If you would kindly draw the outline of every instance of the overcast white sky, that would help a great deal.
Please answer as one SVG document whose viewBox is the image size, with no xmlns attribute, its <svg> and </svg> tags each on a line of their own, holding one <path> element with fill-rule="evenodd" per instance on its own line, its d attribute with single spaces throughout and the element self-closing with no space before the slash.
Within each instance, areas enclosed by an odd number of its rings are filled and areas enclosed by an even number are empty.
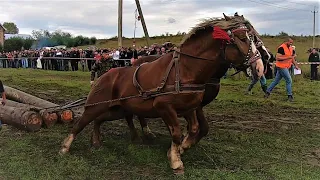
<svg viewBox="0 0 320 180">
<path fill-rule="evenodd" d="M 281 31 L 297 35 L 311 35 L 313 26 L 313 7 L 317 6 L 316 11 L 319 11 L 320 0 L 140 0 L 149 33 L 149 35 L 159 35 L 168 32 L 174 34 L 178 32 L 188 32 L 192 26 L 198 23 L 200 19 L 211 17 L 222 17 L 222 13 L 232 15 L 236 12 L 243 15 L 253 24 L 260 34 L 277 34 Z M 0 0 L 0 23 L 7 22 L 13 22 L 17 24 L 21 34 L 31 34 L 31 30 L 45 29 L 51 31 L 60 30 L 69 32 L 74 35 L 95 36 L 98 38 L 108 38 L 117 35 L 117 20 L 118 0 L 32 0 Z M 134 14 L 136 7 L 135 0 L 124 0 L 123 19 L 123 35 L 127 37 L 133 37 L 135 15 Z M 137 24 L 136 36 L 143 36 L 143 31 L 140 21 Z M 320 26 L 319 13 L 316 14 L 317 20 L 317 35 Z"/>
</svg>

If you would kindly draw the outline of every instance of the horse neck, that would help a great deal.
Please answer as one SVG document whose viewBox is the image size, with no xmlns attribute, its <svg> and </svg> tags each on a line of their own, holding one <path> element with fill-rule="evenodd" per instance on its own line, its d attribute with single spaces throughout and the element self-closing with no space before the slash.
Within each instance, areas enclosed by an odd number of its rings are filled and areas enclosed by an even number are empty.
<svg viewBox="0 0 320 180">
<path fill-rule="evenodd" d="M 200 57 L 209 60 L 203 60 L 190 57 L 184 55 L 180 55 L 180 62 L 182 67 L 180 71 L 181 75 L 181 83 L 188 83 L 201 84 L 205 83 L 215 74 L 221 74 L 219 73 L 221 66 L 221 61 L 223 61 L 221 54 L 221 42 L 213 39 L 212 38 L 211 34 L 208 34 L 204 36 L 196 36 L 198 37 L 186 41 L 181 47 L 181 52 L 191 55 L 195 57 Z M 221 77 L 216 77 L 219 78 Z"/>
</svg>

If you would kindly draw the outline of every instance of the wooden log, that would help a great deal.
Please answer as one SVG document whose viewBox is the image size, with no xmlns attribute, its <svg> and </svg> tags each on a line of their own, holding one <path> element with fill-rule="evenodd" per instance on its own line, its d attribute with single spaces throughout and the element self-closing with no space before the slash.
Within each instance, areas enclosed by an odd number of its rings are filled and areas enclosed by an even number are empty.
<svg viewBox="0 0 320 180">
<path fill-rule="evenodd" d="M 48 128 L 52 127 L 53 126 L 57 123 L 58 119 L 58 114 L 55 112 L 49 112 L 49 111 L 44 109 L 44 111 L 42 108 L 38 107 L 32 105 L 24 104 L 10 100 L 7 100 L 6 105 L 9 106 L 24 109 L 31 111 L 33 111 L 38 112 L 41 116 L 43 121 L 43 125 Z"/>
<path fill-rule="evenodd" d="M 39 131 L 42 125 L 42 120 L 39 114 L 39 113 L 33 111 L 29 111 L 25 109 L 18 108 L 5 105 L 0 107 L 0 118 L 3 124 L 6 124 L 11 125 L 21 130 L 25 130 L 29 132 L 34 132 Z"/>
<path fill-rule="evenodd" d="M 58 111 L 58 115 L 60 120 L 61 120 L 62 123 L 66 123 L 68 124 L 73 123 L 71 122 L 75 119 L 75 115 L 73 111 L 71 110 L 65 110 L 61 111 Z"/>
<path fill-rule="evenodd" d="M 22 91 L 6 86 L 4 86 L 4 87 L 6 94 L 7 98 L 14 101 L 26 104 L 29 104 L 37 107 L 46 108 L 54 107 L 58 106 L 58 105 L 48 101 L 42 99 L 26 93 Z"/>
<path fill-rule="evenodd" d="M 28 104 L 38 107 L 43 108 L 53 108 L 48 112 L 56 112 L 61 115 L 58 115 L 58 120 L 65 123 L 66 122 L 72 122 L 74 118 L 74 112 L 73 114 L 72 110 L 58 110 L 53 107 L 59 107 L 59 105 L 42 99 L 26 93 L 22 91 L 12 88 L 8 86 L 4 86 L 7 98 L 21 103 Z"/>
</svg>

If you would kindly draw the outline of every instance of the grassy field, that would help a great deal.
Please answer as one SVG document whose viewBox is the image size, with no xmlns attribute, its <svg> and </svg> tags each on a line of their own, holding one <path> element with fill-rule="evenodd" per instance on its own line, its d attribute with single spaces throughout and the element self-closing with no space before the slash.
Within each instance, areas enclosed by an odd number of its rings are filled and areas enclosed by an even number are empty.
<svg viewBox="0 0 320 180">
<path fill-rule="evenodd" d="M 295 99 L 293 103 L 287 103 L 283 81 L 276 89 L 269 99 L 265 100 L 258 84 L 254 89 L 254 94 L 249 96 L 244 94 L 249 81 L 243 78 L 234 78 L 222 79 L 221 91 L 216 100 L 205 108 L 205 113 L 210 125 L 209 135 L 183 155 L 182 159 L 185 165 L 185 175 L 177 177 L 173 176 L 167 160 L 166 153 L 171 142 L 169 134 L 163 122 L 159 119 L 151 119 L 150 127 L 158 137 L 152 144 L 130 143 L 130 134 L 125 121 L 106 122 L 103 126 L 103 147 L 98 150 L 92 150 L 89 143 L 91 128 L 90 124 L 76 139 L 68 155 L 59 157 L 58 152 L 62 141 L 68 133 L 69 126 L 58 125 L 51 129 L 44 129 L 36 133 L 27 133 L 5 125 L 0 133 L 0 179 L 116 179 L 291 179 L 320 179 L 320 83 L 301 78 L 295 78 L 293 88 Z M 5 84 L 59 104 L 63 104 L 87 95 L 89 91 L 89 72 L 60 72 L 36 70 L 12 69 L 0 69 L 0 78 Z M 180 121 L 185 124 L 184 120 Z"/>
</svg>

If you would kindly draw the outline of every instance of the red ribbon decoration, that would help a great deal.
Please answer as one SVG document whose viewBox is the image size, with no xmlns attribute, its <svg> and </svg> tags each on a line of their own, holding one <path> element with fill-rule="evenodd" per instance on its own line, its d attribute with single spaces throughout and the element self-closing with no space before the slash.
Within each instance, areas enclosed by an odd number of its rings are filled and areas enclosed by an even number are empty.
<svg viewBox="0 0 320 180">
<path fill-rule="evenodd" d="M 231 39 L 227 33 L 225 32 L 227 31 L 225 31 L 219 27 L 214 27 L 213 30 L 214 28 L 212 35 L 213 38 L 215 39 L 226 40 L 224 41 L 230 42 L 231 40 Z"/>
</svg>

